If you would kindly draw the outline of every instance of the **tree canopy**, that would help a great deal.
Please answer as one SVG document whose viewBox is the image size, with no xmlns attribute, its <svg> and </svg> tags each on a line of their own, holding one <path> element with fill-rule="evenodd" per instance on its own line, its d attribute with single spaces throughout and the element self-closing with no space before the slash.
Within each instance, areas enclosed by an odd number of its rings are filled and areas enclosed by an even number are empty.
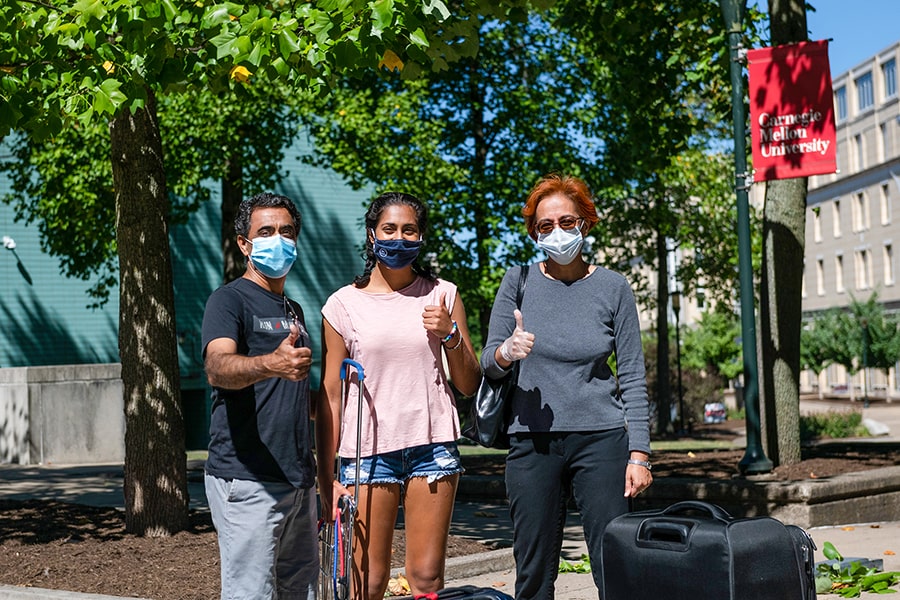
<svg viewBox="0 0 900 600">
<path fill-rule="evenodd" d="M 820 312 L 804 322 L 801 332 L 801 366 L 819 375 L 830 363 L 843 366 L 850 376 L 865 368 L 881 369 L 885 374 L 900 360 L 900 317 L 885 310 L 884 305 L 879 302 L 877 292 L 873 292 L 864 302 L 853 297 L 846 310 L 836 308 Z M 853 386 L 849 386 L 853 395 Z"/>
<path fill-rule="evenodd" d="M 64 128 L 51 138 L 39 141 L 26 135 L 13 136 L 11 157 L 0 166 L 11 178 L 11 192 L 1 200 L 13 206 L 16 219 L 37 225 L 43 251 L 59 258 L 62 274 L 93 282 L 88 291 L 93 306 L 103 305 L 117 282 L 117 246 L 108 226 L 116 216 L 108 124 L 97 121 L 89 121 Z M 239 184 L 248 195 L 271 188 L 282 175 L 279 168 L 286 148 L 297 134 L 298 118 L 285 107 L 283 90 L 271 85 L 218 92 L 192 88 L 160 97 L 159 112 L 167 184 L 169 188 L 169 224 L 182 223 L 211 193 L 209 181 L 233 178 L 235 161 L 241 168 Z M 234 247 L 229 233 L 228 245 Z"/>
<path fill-rule="evenodd" d="M 417 195 L 429 204 L 430 222 L 425 244 L 442 275 L 458 284 L 473 323 L 473 333 L 486 333 L 490 310 L 499 281 L 508 266 L 525 261 L 536 253 L 524 230 L 521 209 L 530 187 L 548 172 L 562 172 L 592 179 L 597 149 L 587 137 L 586 128 L 593 104 L 576 48 L 566 33 L 555 29 L 544 14 L 532 13 L 527 20 L 493 20 L 479 29 L 480 46 L 477 56 L 464 59 L 453 69 L 408 82 L 385 81 L 370 77 L 342 85 L 314 114 L 309 124 L 315 140 L 311 162 L 329 166 L 345 176 L 354 186 L 374 185 L 378 193 L 394 187 Z"/>
<path fill-rule="evenodd" d="M 196 88 L 217 92 L 253 81 L 276 81 L 299 91 L 327 91 L 338 79 L 401 63 L 408 76 L 425 68 L 443 69 L 459 57 L 475 55 L 480 14 L 501 16 L 517 9 L 518 1 L 463 0 L 450 6 L 441 0 L 325 0 L 295 3 L 282 0 L 270 4 L 164 0 L 79 0 L 74 5 L 58 0 L 28 1 L 11 0 L 0 5 L 0 135 L 20 129 L 37 141 L 48 140 L 76 120 L 84 125 L 109 123 L 110 147 L 120 285 L 119 343 L 126 417 L 125 497 L 127 530 L 142 534 L 165 535 L 187 526 L 187 497 L 183 418 L 180 407 L 171 259 L 167 234 L 172 212 L 156 98 L 181 89 Z"/>
</svg>

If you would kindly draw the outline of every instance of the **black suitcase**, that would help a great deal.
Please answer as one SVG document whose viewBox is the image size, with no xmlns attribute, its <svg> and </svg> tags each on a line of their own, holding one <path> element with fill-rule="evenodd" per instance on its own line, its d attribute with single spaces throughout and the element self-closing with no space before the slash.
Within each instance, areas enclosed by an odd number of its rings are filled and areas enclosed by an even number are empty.
<svg viewBox="0 0 900 600">
<path fill-rule="evenodd" d="M 814 542 L 804 530 L 769 517 L 733 518 L 722 508 L 705 502 L 684 501 L 660 510 L 644 511 L 621 515 L 610 522 L 602 536 L 600 560 L 603 584 L 603 600 L 768 600 L 815 600 L 814 561 Z"/>
<path fill-rule="evenodd" d="M 479 587 L 471 585 L 458 586 L 460 587 L 444 588 L 436 593 L 419 595 L 414 597 L 414 600 L 514 600 L 513 597 L 492 587 Z"/>
</svg>

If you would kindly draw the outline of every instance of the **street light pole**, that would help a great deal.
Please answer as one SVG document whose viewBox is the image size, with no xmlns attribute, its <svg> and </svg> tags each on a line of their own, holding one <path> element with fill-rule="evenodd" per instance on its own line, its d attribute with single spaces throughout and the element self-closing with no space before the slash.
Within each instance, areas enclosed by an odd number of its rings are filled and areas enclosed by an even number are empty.
<svg viewBox="0 0 900 600">
<path fill-rule="evenodd" d="M 863 318 L 861 322 L 863 341 L 862 353 L 863 373 L 863 394 L 864 408 L 869 408 L 868 385 L 868 365 L 869 333 L 868 321 L 867 318 Z"/>
<path fill-rule="evenodd" d="M 730 57 L 730 78 L 732 86 L 733 123 L 736 178 L 740 295 L 742 334 L 742 348 L 744 372 L 744 393 L 747 435 L 747 445 L 745 453 L 738 466 L 742 474 L 758 474 L 771 472 L 774 463 L 765 456 L 761 443 L 756 335 L 752 269 L 747 176 L 745 120 L 742 83 L 742 68 L 739 55 L 742 32 L 742 20 L 746 7 L 746 0 L 721 0 L 721 7 L 727 32 Z"/>
<path fill-rule="evenodd" d="M 676 289 L 671 295 L 672 306 L 674 314 L 675 322 L 676 352 L 676 363 L 678 383 L 679 418 L 680 426 L 680 434 L 683 435 L 686 433 L 684 417 L 683 389 L 682 382 L 681 352 L 680 341 L 680 290 Z"/>
</svg>

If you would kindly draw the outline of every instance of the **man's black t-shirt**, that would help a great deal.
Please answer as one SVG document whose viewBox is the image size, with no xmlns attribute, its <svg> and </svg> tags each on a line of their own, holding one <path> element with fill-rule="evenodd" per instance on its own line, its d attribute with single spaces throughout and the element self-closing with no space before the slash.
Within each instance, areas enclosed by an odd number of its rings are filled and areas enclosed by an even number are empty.
<svg viewBox="0 0 900 600">
<path fill-rule="evenodd" d="M 206 472 L 221 478 L 287 482 L 298 488 L 308 488 L 315 484 L 315 470 L 309 426 L 309 379 L 298 382 L 272 377 L 240 390 L 230 390 L 213 387 L 210 429 L 210 440 Z M 300 337 L 295 345 L 309 347 L 310 341 L 299 304 L 266 290 L 246 278 L 240 278 L 217 289 L 207 301 L 202 326 L 202 344 L 204 357 L 208 343 L 219 338 L 228 338 L 237 342 L 237 354 L 251 357 L 272 353 L 290 332 L 290 319 L 286 303 L 290 302 L 291 307 L 302 323 Z"/>
</svg>

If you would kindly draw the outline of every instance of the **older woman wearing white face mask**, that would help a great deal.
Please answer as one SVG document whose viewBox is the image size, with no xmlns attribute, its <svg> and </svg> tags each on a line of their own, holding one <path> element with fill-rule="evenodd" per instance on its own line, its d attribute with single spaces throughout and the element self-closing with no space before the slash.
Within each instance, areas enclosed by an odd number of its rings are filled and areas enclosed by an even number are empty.
<svg viewBox="0 0 900 600">
<path fill-rule="evenodd" d="M 514 550 L 517 570 L 516 599 L 553 598 L 567 500 L 574 493 L 591 557 L 599 561 L 601 536 L 608 521 L 628 510 L 628 500 L 651 485 L 649 410 L 638 316 L 632 291 L 623 276 L 586 262 L 581 254 L 585 234 L 599 221 L 587 185 L 578 178 L 545 176 L 533 189 L 523 209 L 527 231 L 548 258 L 529 267 L 520 311 L 515 306 L 520 267 L 512 267 L 500 285 L 492 310 L 488 337 L 480 361 L 487 377 L 500 378 L 519 360 L 518 384 L 511 398 L 511 416 L 507 428 L 512 445 L 506 462 L 506 484 L 515 531 Z M 599 568 L 593 574 L 598 590 L 602 588 Z M 615 353 L 615 370 L 609 365 Z"/>
</svg>

